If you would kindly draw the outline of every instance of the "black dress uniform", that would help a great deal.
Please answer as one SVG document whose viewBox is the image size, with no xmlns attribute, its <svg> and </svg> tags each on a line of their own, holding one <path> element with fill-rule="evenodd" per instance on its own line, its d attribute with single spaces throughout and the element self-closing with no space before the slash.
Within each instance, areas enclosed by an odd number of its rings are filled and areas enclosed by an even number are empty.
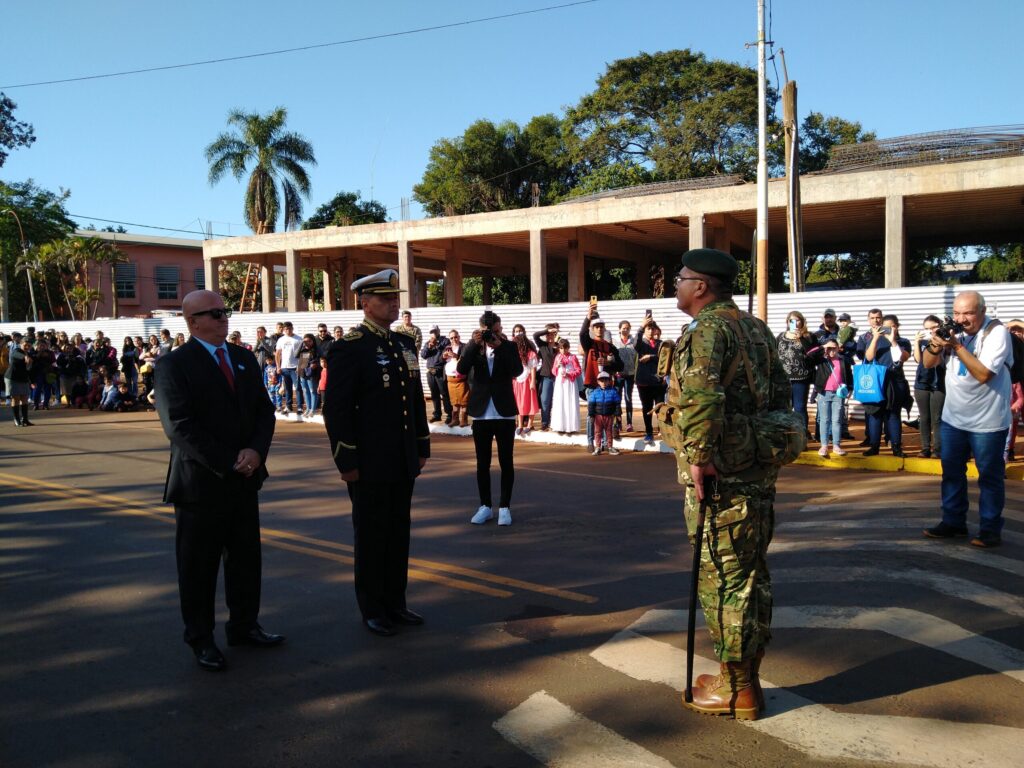
<svg viewBox="0 0 1024 768">
<path fill-rule="evenodd" d="M 342 473 L 358 469 L 359 480 L 348 483 L 355 538 L 355 592 L 364 621 L 386 619 L 406 610 L 411 498 L 415 479 L 420 473 L 420 460 L 430 456 L 429 433 L 417 354 L 412 337 L 380 327 L 367 318 L 332 346 L 328 356 L 328 392 L 323 413 L 335 463 Z"/>
</svg>

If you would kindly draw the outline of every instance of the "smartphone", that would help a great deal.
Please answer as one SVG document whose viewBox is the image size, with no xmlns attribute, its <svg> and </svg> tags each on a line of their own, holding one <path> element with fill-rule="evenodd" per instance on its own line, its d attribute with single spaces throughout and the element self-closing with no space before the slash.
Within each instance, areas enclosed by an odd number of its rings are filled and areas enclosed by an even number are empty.
<svg viewBox="0 0 1024 768">
<path fill-rule="evenodd" d="M 652 317 L 653 312 L 652 311 L 651 309 L 647 309 L 645 312 L 645 316 L 649 318 Z"/>
<path fill-rule="evenodd" d="M 595 307 L 598 303 L 598 299 L 596 295 L 592 295 L 591 294 L 589 303 Z"/>
</svg>

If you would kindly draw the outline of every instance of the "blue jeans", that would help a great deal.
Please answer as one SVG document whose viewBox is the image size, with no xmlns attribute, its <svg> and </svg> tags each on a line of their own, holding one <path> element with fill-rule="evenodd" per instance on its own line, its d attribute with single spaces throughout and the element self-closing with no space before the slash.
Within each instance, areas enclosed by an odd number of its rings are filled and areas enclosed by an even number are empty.
<svg viewBox="0 0 1024 768">
<path fill-rule="evenodd" d="M 627 424 L 632 424 L 633 408 L 633 395 L 635 380 L 635 376 L 626 376 L 616 381 L 616 386 L 619 391 L 620 401 L 620 413 L 621 411 L 621 402 L 624 394 L 625 398 L 625 406 L 626 420 Z"/>
<path fill-rule="evenodd" d="M 798 380 L 790 380 L 792 401 L 793 410 L 802 416 L 805 429 L 807 428 L 807 404 L 809 393 L 811 380 L 809 378 Z"/>
<path fill-rule="evenodd" d="M 817 394 L 817 408 L 819 416 L 819 439 L 823 447 L 828 445 L 830 434 L 835 447 L 839 449 L 842 431 L 841 418 L 845 398 L 837 397 L 834 390 Z"/>
<path fill-rule="evenodd" d="M 555 379 L 552 377 L 542 376 L 540 379 L 540 394 L 541 421 L 542 427 L 546 427 L 550 425 L 550 421 L 553 395 L 553 390 Z"/>
<path fill-rule="evenodd" d="M 1003 526 L 1002 513 L 1005 501 L 1005 467 L 1003 452 L 1008 430 L 1004 429 L 993 432 L 971 432 L 959 429 L 944 421 L 941 426 L 942 455 L 941 460 L 942 472 L 941 493 L 943 522 L 953 527 L 965 527 L 968 508 L 966 466 L 969 456 L 973 454 L 978 473 L 980 531 L 984 534 L 999 535 Z"/>
<path fill-rule="evenodd" d="M 301 378 L 300 381 L 306 410 L 312 413 L 316 410 L 318 403 L 317 380 L 313 378 Z"/>
<path fill-rule="evenodd" d="M 884 422 L 889 440 L 892 447 L 901 446 L 902 438 L 902 424 L 899 411 L 890 411 L 886 407 L 874 413 L 865 413 L 867 437 L 871 448 L 879 448 L 882 436 L 883 422 Z"/>
<path fill-rule="evenodd" d="M 279 368 L 280 379 L 285 388 L 285 392 L 281 400 L 281 405 L 289 410 L 292 408 L 293 392 L 296 387 L 297 369 L 293 368 Z M 298 399 L 296 394 L 296 400 Z"/>
</svg>

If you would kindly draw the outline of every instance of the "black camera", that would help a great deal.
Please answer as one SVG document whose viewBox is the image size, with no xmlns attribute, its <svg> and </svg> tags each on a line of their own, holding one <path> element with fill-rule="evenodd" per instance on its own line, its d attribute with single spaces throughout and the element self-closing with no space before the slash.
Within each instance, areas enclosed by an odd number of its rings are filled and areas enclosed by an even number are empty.
<svg viewBox="0 0 1024 768">
<path fill-rule="evenodd" d="M 489 344 L 496 340 L 496 335 L 494 331 L 490 328 L 486 328 L 481 331 L 481 341 L 485 344 Z"/>
<path fill-rule="evenodd" d="M 951 316 L 946 315 L 943 320 L 942 324 L 937 327 L 934 331 L 935 335 L 944 340 L 949 341 L 954 334 L 958 334 L 964 332 L 964 327 L 961 323 L 954 321 Z"/>
</svg>

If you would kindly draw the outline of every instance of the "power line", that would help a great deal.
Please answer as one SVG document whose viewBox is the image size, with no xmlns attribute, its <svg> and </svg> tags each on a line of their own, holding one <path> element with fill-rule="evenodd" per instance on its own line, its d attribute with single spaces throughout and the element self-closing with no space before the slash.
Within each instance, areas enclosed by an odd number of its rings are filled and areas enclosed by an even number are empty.
<svg viewBox="0 0 1024 768">
<path fill-rule="evenodd" d="M 107 73 L 1 86 L 0 89 L 10 90 L 15 89 L 84 81 L 187 68 L 293 53 L 411 35 L 478 24 L 541 13 L 594 3 L 601 0 L 577 0 L 572 2 L 498 15 L 405 30 L 338 41 L 214 59 Z"/>
<path fill-rule="evenodd" d="M 70 213 L 69 216 L 73 218 L 119 225 L 139 227 L 147 229 L 151 229 L 174 232 L 207 235 L 206 231 L 201 231 L 142 224 L 138 223 L 107 219 Z M 232 236 L 220 233 L 211 233 L 219 237 L 230 237 Z M 119 235 L 125 233 L 115 233 Z"/>
</svg>

